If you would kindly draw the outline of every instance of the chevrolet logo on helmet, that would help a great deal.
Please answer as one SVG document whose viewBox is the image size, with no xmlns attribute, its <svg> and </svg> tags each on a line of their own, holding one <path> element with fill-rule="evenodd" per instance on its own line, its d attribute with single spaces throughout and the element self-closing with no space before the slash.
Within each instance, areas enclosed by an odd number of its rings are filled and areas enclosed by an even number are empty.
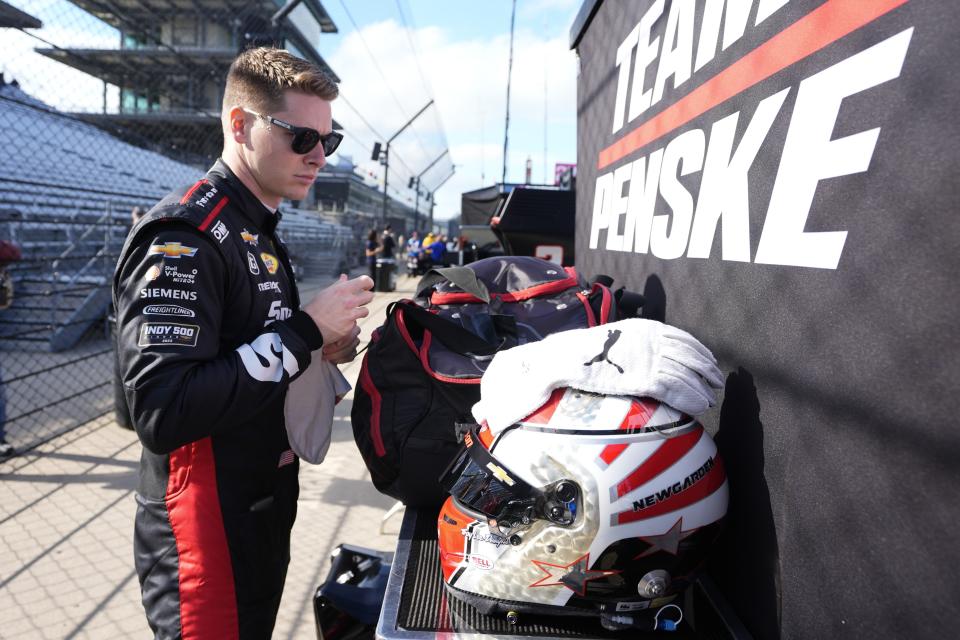
<svg viewBox="0 0 960 640">
<path fill-rule="evenodd" d="M 492 473 L 494 477 L 509 486 L 514 486 L 515 482 L 507 473 L 503 468 L 492 462 L 488 462 L 486 466 Z"/>
<path fill-rule="evenodd" d="M 178 242 L 168 242 L 161 245 L 151 245 L 149 249 L 149 254 L 153 255 L 158 254 L 168 258 L 178 259 L 182 256 L 193 257 L 196 253 L 198 249 L 194 247 L 185 246 Z"/>
</svg>

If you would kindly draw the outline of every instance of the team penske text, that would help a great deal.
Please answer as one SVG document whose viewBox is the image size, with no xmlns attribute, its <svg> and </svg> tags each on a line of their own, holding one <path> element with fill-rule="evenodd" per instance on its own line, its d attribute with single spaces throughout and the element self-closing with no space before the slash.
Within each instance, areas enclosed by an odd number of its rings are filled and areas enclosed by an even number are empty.
<svg viewBox="0 0 960 640">
<path fill-rule="evenodd" d="M 795 87 L 782 88 L 747 108 L 637 147 L 644 154 L 599 174 L 596 178 L 589 241 L 589 248 L 652 255 L 661 259 L 710 258 L 717 232 L 721 234 L 720 251 L 722 260 L 830 269 L 837 269 L 847 237 L 846 230 L 805 231 L 819 182 L 868 170 L 883 122 L 872 123 L 874 128 L 836 137 L 834 129 L 844 99 L 899 77 L 914 29 L 908 28 L 805 78 Z M 656 0 L 617 49 L 616 62 L 619 72 L 613 117 L 614 134 L 662 99 L 667 81 L 679 88 L 714 57 L 723 14 L 723 50 L 742 36 L 752 4 L 708 0 L 695 48 L 693 3 L 672 2 L 663 28 L 664 1 Z M 756 202 L 757 188 L 751 189 L 750 170 L 761 151 L 779 151 L 779 165 L 768 202 Z M 619 141 L 600 153 L 598 165 L 601 170 L 631 152 L 618 150 Z M 767 211 L 754 250 L 750 229 L 751 212 L 765 206 Z M 755 24 L 761 22 L 786 2 L 760 0 Z M 644 87 L 647 67 L 657 70 L 653 87 Z M 652 37 L 654 28 L 663 29 L 662 37 Z M 786 117 L 788 126 L 774 126 Z"/>
</svg>

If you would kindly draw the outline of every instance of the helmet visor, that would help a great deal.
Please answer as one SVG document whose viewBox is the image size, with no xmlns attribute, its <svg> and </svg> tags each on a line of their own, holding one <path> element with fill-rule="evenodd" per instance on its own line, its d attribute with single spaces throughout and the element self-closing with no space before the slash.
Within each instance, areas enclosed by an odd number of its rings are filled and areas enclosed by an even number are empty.
<svg viewBox="0 0 960 640">
<path fill-rule="evenodd" d="M 537 505 L 542 502 L 542 492 L 514 474 L 497 460 L 480 442 L 476 432 L 466 435 L 464 440 L 465 448 L 453 461 L 440 479 L 441 486 L 462 506 L 496 520 L 510 520 L 517 524 L 527 524 L 537 516 Z"/>
</svg>

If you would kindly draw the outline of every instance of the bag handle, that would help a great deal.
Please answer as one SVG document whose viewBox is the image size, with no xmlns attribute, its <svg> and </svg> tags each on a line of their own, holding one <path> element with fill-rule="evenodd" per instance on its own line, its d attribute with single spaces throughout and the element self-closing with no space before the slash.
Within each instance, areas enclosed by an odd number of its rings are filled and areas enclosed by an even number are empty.
<svg viewBox="0 0 960 640">
<path fill-rule="evenodd" d="M 406 318 L 410 318 L 423 328 L 427 329 L 450 350 L 468 357 L 487 356 L 495 354 L 504 344 L 493 344 L 481 338 L 475 334 L 412 303 L 404 301 L 396 303 L 403 310 Z"/>
<path fill-rule="evenodd" d="M 452 266 L 441 268 L 434 268 L 428 271 L 419 282 L 416 293 L 416 297 L 420 297 L 428 290 L 444 282 L 448 281 L 459 287 L 464 291 L 473 295 L 488 304 L 491 299 L 489 292 L 485 284 L 479 280 L 473 270 L 462 266 Z"/>
</svg>

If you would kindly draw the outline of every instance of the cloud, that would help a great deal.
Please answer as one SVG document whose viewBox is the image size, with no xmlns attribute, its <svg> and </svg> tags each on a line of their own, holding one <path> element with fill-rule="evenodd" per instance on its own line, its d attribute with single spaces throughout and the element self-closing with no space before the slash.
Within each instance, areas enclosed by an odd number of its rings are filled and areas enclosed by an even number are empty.
<svg viewBox="0 0 960 640">
<path fill-rule="evenodd" d="M 393 154 L 403 159 L 408 167 L 390 165 L 391 185 L 406 185 L 410 172 L 419 172 L 448 146 L 457 172 L 438 193 L 436 217 L 448 217 L 459 212 L 461 193 L 500 181 L 503 152 L 503 135 L 510 34 L 495 34 L 485 38 L 454 41 L 446 31 L 437 27 L 423 27 L 410 33 L 420 52 L 421 77 L 405 27 L 392 20 L 372 23 L 345 36 L 337 49 L 325 57 L 341 78 L 341 92 L 382 137 L 392 135 L 434 95 L 435 107 L 426 112 L 390 146 Z M 532 157 L 534 182 L 544 179 L 544 124 L 548 134 L 547 177 L 552 181 L 553 163 L 575 161 L 576 61 L 563 35 L 549 38 L 530 29 L 516 31 L 511 95 L 509 159 L 507 181 L 522 181 L 527 157 Z M 377 137 L 346 105 L 334 103 L 335 117 L 353 134 L 343 146 L 367 170 L 380 171 L 378 164 L 369 160 L 370 148 Z M 424 177 L 439 181 L 451 171 L 446 159 Z M 568 5 L 562 0 L 542 0 L 552 5 Z M 546 89 L 548 119 L 544 120 L 544 95 Z"/>
</svg>

